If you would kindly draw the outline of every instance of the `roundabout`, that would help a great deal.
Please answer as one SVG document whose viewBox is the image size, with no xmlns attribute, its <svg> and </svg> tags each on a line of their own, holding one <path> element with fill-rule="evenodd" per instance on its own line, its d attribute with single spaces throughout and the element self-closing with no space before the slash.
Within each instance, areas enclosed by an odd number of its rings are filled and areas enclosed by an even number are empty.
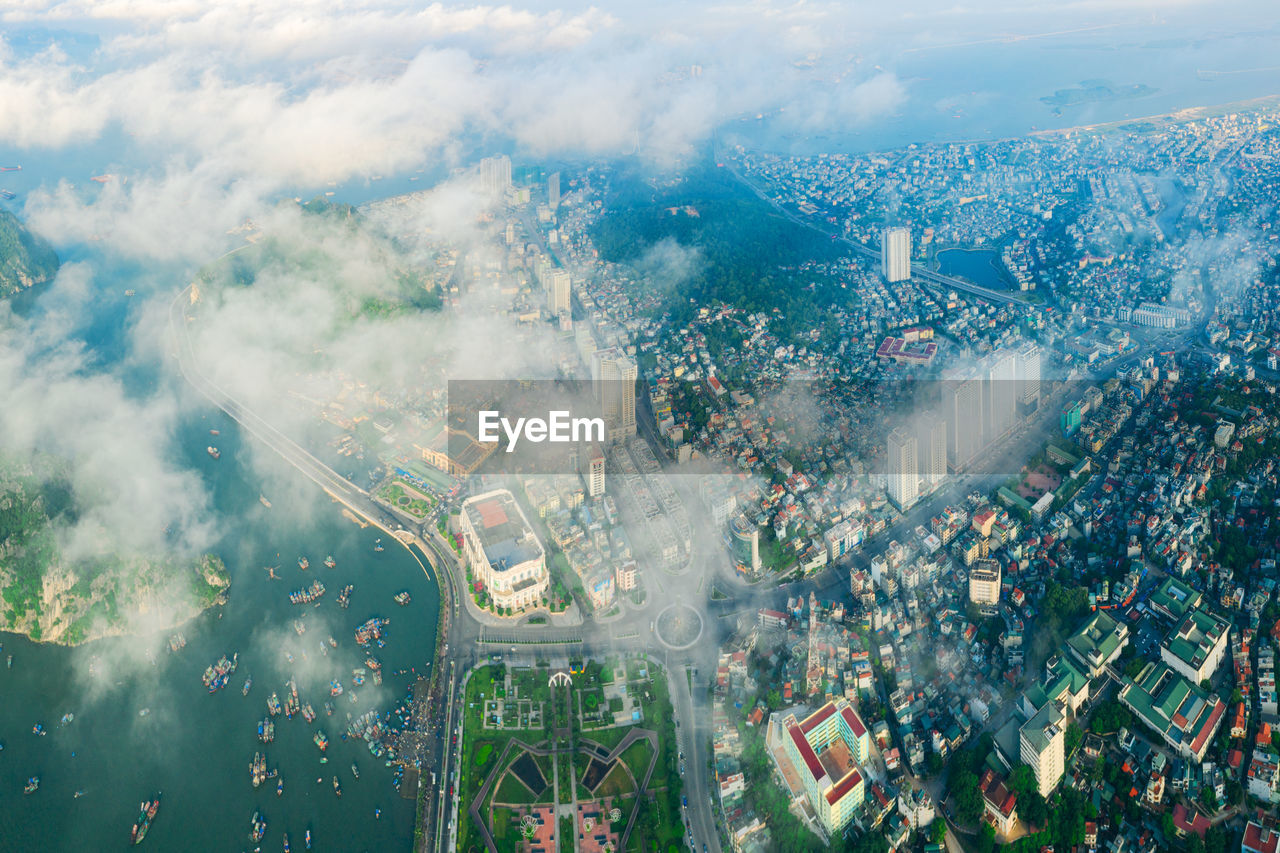
<svg viewBox="0 0 1280 853">
<path fill-rule="evenodd" d="M 682 651 L 692 648 L 702 636 L 704 625 L 702 617 L 697 610 L 684 604 L 674 603 L 661 610 L 655 621 L 655 634 L 662 645 L 673 651 Z"/>
</svg>

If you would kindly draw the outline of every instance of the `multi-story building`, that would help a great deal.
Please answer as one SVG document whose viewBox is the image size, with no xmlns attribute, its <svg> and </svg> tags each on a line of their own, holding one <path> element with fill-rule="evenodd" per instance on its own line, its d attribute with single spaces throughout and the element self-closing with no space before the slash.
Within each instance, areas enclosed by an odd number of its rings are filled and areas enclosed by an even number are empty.
<svg viewBox="0 0 1280 853">
<path fill-rule="evenodd" d="M 569 314 L 571 310 L 571 277 L 568 271 L 560 268 L 551 269 L 543 283 L 546 288 L 549 312 L 554 315 L 562 315 Z"/>
<path fill-rule="evenodd" d="M 985 433 L 985 443 L 989 444 L 1005 437 L 1013 430 L 1017 420 L 1017 409 L 1021 396 L 1021 386 L 1016 355 L 1011 350 L 1000 349 L 991 354 L 985 362 L 984 369 L 986 384 L 984 397 L 986 406 Z"/>
<path fill-rule="evenodd" d="M 941 410 L 947 425 L 948 442 L 947 447 L 948 463 L 953 471 L 961 471 L 974 462 L 985 446 L 984 431 L 985 416 L 983 400 L 983 379 L 979 374 L 969 371 L 949 377 L 941 383 L 942 395 Z"/>
<path fill-rule="evenodd" d="M 1002 571 L 999 563 L 994 560 L 977 560 L 970 569 L 968 582 L 969 588 L 969 600 L 975 603 L 992 605 L 998 603 L 1000 596 Z"/>
<path fill-rule="evenodd" d="M 502 195 L 512 184 L 512 166 L 510 158 L 506 154 L 482 159 L 480 165 L 480 174 L 482 189 L 487 195 Z"/>
<path fill-rule="evenodd" d="M 744 514 L 740 513 L 731 519 L 729 527 L 734 557 L 739 564 L 752 571 L 758 571 L 760 567 L 759 540 L 759 527 Z"/>
<path fill-rule="evenodd" d="M 905 511 L 916 503 L 920 478 L 918 460 L 918 437 L 903 427 L 897 427 L 889 434 L 887 442 L 887 491 L 890 498 L 900 510 Z"/>
<path fill-rule="evenodd" d="M 557 209 L 560 202 L 560 189 L 561 177 L 559 172 L 555 172 L 548 176 L 547 183 L 548 207 L 553 211 Z"/>
<path fill-rule="evenodd" d="M 1063 775 L 1064 761 L 1065 718 L 1057 703 L 1048 702 L 1024 723 L 1019 731 L 1020 756 L 1023 763 L 1031 767 L 1036 779 L 1039 793 L 1046 797 L 1057 785 Z"/>
<path fill-rule="evenodd" d="M 637 365 L 618 348 L 614 347 L 596 351 L 593 355 L 593 383 L 607 429 L 610 443 L 624 441 L 636 434 L 636 419 L 635 386 L 638 374 Z"/>
<path fill-rule="evenodd" d="M 506 490 L 495 490 L 464 501 L 459 518 L 465 556 L 475 578 L 482 584 L 495 605 L 517 610 L 536 604 L 547 592 L 549 581 L 543 548 L 511 493 Z"/>
<path fill-rule="evenodd" d="M 588 497 L 595 498 L 604 494 L 606 489 L 605 462 L 605 455 L 601 447 L 594 442 L 588 447 L 583 449 L 581 469 Z"/>
<path fill-rule="evenodd" d="M 1017 351 L 1017 368 L 1019 383 L 1019 404 L 1024 411 L 1029 411 L 1035 409 L 1040 398 L 1041 386 L 1042 352 L 1037 344 L 1028 342 Z"/>
<path fill-rule="evenodd" d="M 1084 667 L 1089 678 L 1095 678 L 1102 674 L 1106 667 L 1117 659 L 1128 642 L 1129 631 L 1127 626 L 1119 622 L 1106 612 L 1101 610 L 1096 612 L 1081 628 L 1067 639 L 1066 643 L 1069 654 Z"/>
<path fill-rule="evenodd" d="M 881 236 L 882 270 L 885 279 L 891 283 L 909 280 L 911 272 L 911 233 L 906 227 L 893 227 L 884 229 Z"/>
<path fill-rule="evenodd" d="M 864 801 L 866 785 L 860 766 L 866 762 L 870 747 L 870 736 L 863 722 L 845 699 L 827 703 L 802 721 L 798 721 L 793 713 L 787 715 L 781 723 L 784 748 L 803 784 L 808 802 L 827 832 L 834 836 L 844 829 Z M 838 739 L 847 751 L 847 760 L 842 765 L 839 754 L 829 748 Z"/>
<path fill-rule="evenodd" d="M 1177 672 L 1196 684 L 1200 684 L 1216 672 L 1226 652 L 1229 633 L 1229 623 L 1206 611 L 1197 609 L 1188 611 L 1161 644 L 1161 659 Z"/>
<path fill-rule="evenodd" d="M 1017 823 L 1016 796 L 1006 785 L 1004 779 L 988 768 L 984 773 L 980 781 L 980 788 L 983 796 L 984 810 L 983 819 L 992 825 L 998 836 L 1008 837 Z"/>
<path fill-rule="evenodd" d="M 922 486 L 926 490 L 933 490 L 944 481 L 947 471 L 947 423 L 935 413 L 927 413 L 921 417 L 917 433 L 917 456 L 918 470 Z"/>
<path fill-rule="evenodd" d="M 1161 736 L 1170 747 L 1184 757 L 1197 762 L 1202 761 L 1206 750 L 1226 715 L 1226 704 L 1215 695 L 1207 693 L 1164 663 L 1152 662 L 1147 664 L 1134 680 L 1126 679 L 1118 695 L 1118 699 Z"/>
</svg>

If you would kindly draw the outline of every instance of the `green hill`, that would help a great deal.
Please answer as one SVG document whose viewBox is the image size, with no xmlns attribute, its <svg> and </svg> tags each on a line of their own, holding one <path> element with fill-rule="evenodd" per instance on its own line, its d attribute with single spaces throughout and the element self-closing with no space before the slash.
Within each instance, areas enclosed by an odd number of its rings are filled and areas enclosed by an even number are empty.
<svg viewBox="0 0 1280 853">
<path fill-rule="evenodd" d="M 20 220 L 7 210 L 0 209 L 0 298 L 6 298 L 35 285 L 51 280 L 59 268 L 59 260 L 54 250 L 46 241 L 27 230 Z"/>
</svg>

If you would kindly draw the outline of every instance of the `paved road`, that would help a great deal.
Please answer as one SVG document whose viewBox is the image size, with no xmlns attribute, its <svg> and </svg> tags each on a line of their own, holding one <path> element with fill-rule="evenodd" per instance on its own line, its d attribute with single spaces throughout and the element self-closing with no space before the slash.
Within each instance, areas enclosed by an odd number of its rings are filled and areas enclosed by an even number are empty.
<svg viewBox="0 0 1280 853">
<path fill-rule="evenodd" d="M 688 665 L 667 664 L 668 682 L 675 716 L 680 723 L 677 733 L 677 742 L 683 755 L 685 795 L 688 801 L 686 825 L 694 840 L 694 850 L 700 850 L 704 843 L 709 851 L 720 851 L 721 847 L 712 803 L 715 798 L 715 782 L 708 767 L 710 756 L 707 747 L 711 732 L 709 708 L 705 707 L 705 699 L 693 696 L 689 686 Z M 703 690 L 698 693 L 705 697 Z M 701 668 L 699 672 L 709 672 Z"/>
</svg>

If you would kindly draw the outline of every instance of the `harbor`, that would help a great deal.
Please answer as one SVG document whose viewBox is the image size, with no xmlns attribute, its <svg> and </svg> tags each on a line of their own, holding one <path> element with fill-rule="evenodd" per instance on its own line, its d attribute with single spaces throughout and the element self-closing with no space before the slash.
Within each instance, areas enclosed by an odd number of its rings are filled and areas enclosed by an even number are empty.
<svg viewBox="0 0 1280 853">
<path fill-rule="evenodd" d="M 280 849 L 286 833 L 295 843 L 310 835 L 317 849 L 340 849 L 356 832 L 367 849 L 408 850 L 413 840 L 414 799 L 401 797 L 396 782 L 419 775 L 395 762 L 405 726 L 412 724 L 409 699 L 417 674 L 431 671 L 420 650 L 434 648 L 439 590 L 407 552 L 376 529 L 350 523 L 310 480 L 277 461 L 265 484 L 246 463 L 249 454 L 238 426 L 218 413 L 193 416 L 186 430 L 187 466 L 201 471 L 215 497 L 222 551 L 233 580 L 226 605 L 147 637 L 116 637 L 73 648 L 36 644 L 16 635 L 0 634 L 11 667 L 0 672 L 0 794 L 8 804 L 0 813 L 0 839 L 24 838 L 22 850 L 120 849 L 137 823 L 146 849 Z M 164 810 L 141 831 L 139 803 L 156 801 L 163 790 Z M 324 582 L 297 558 L 307 553 L 323 555 Z M 210 429 L 220 430 L 217 461 L 205 448 Z M 346 591 L 342 602 L 323 593 L 326 584 Z M 291 604 L 290 591 L 301 591 L 309 601 Z M 302 612 L 305 633 L 293 627 Z M 261 566 L 277 566 L 272 578 Z"/>
</svg>

